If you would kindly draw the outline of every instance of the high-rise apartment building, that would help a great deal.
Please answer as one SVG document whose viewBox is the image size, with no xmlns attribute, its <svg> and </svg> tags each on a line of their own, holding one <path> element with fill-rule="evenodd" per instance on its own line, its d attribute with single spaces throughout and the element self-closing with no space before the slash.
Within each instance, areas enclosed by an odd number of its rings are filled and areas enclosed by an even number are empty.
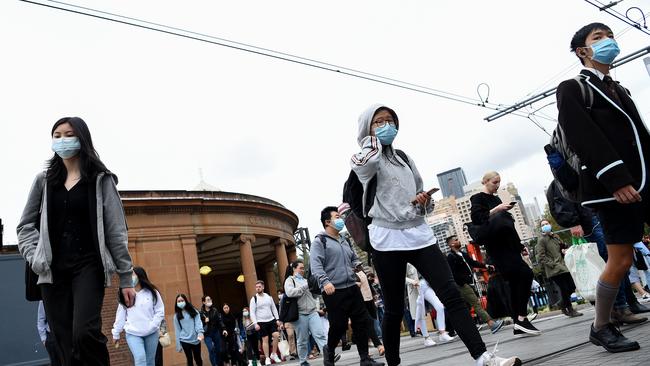
<svg viewBox="0 0 650 366">
<path fill-rule="evenodd" d="M 443 197 L 447 198 L 453 196 L 458 198 L 465 195 L 463 188 L 467 183 L 466 177 L 464 171 L 460 167 L 438 174 L 437 176 L 442 193 Z"/>
</svg>

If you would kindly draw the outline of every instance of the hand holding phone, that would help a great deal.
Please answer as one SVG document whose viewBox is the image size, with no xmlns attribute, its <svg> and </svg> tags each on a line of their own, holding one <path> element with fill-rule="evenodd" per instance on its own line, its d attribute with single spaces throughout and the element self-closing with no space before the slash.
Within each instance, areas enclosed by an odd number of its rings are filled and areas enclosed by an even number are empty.
<svg viewBox="0 0 650 366">
<path fill-rule="evenodd" d="M 509 204 L 510 208 L 508 210 L 513 208 L 516 203 L 517 205 L 517 201 L 513 201 L 509 202 Z"/>
<path fill-rule="evenodd" d="M 429 196 L 431 196 L 438 191 L 439 191 L 439 188 L 433 188 L 426 192 Z M 414 205 L 418 203 L 416 199 L 415 199 L 410 202 Z"/>
</svg>

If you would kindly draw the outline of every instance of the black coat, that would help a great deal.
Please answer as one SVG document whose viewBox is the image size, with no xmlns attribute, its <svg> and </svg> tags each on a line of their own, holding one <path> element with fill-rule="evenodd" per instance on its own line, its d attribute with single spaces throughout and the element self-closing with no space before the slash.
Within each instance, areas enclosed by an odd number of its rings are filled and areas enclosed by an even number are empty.
<svg viewBox="0 0 650 366">
<path fill-rule="evenodd" d="M 462 257 L 452 251 L 447 256 L 447 260 L 448 262 L 455 281 L 460 287 L 466 284 L 473 284 L 473 280 L 472 273 L 470 267 L 475 268 L 486 268 L 486 265 L 480 262 L 473 260 L 467 253 L 460 251 Z"/>
<path fill-rule="evenodd" d="M 590 71 L 584 70 L 580 73 L 586 76 L 585 85 L 593 91 L 594 97 L 591 111 L 589 111 L 576 80 L 572 79 L 561 82 L 557 89 L 558 121 L 564 132 L 567 144 L 578 156 L 582 166 L 579 173 L 579 186 L 578 197 L 584 205 L 613 200 L 613 193 L 623 187 L 630 184 L 640 191 L 646 187 L 639 187 L 645 175 L 642 165 L 644 150 L 647 157 L 650 146 L 650 133 L 643 123 L 638 111 L 627 90 L 617 84 L 618 94 L 622 104 L 620 108 L 608 95 L 609 91 L 606 84 Z M 645 165 L 649 165 L 646 160 Z"/>
</svg>

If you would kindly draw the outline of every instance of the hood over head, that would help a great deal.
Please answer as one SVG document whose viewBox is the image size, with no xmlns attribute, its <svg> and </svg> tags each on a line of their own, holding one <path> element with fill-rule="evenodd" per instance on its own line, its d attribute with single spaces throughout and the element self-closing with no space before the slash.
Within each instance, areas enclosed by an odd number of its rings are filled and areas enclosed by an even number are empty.
<svg viewBox="0 0 650 366">
<path fill-rule="evenodd" d="M 393 118 L 396 123 L 396 128 L 399 129 L 399 121 L 397 115 L 394 110 L 382 104 L 374 104 L 368 108 L 359 116 L 358 123 L 358 138 L 357 138 L 359 145 L 362 145 L 362 140 L 366 137 L 370 135 L 370 131 L 372 120 L 375 114 L 381 109 L 387 110 L 393 117 Z"/>
</svg>

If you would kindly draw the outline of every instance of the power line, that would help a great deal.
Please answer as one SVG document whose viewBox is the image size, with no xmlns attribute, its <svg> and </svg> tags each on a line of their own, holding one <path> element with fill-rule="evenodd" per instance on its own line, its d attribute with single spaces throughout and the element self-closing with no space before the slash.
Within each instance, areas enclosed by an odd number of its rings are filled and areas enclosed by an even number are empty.
<svg viewBox="0 0 650 366">
<path fill-rule="evenodd" d="M 620 13 L 616 10 L 612 8 L 623 0 L 615 1 L 608 4 L 603 4 L 602 2 L 595 0 L 584 0 L 588 3 L 611 15 L 620 20 L 632 26 L 647 35 L 650 35 L 650 31 L 648 30 L 647 26 L 641 26 L 640 22 L 634 22 L 627 16 L 627 12 L 625 15 Z M 633 7 L 628 8 L 628 13 Z M 645 24 L 645 15 L 643 17 L 644 22 Z M 641 11 L 641 12 L 643 16 L 643 11 Z"/>
</svg>

